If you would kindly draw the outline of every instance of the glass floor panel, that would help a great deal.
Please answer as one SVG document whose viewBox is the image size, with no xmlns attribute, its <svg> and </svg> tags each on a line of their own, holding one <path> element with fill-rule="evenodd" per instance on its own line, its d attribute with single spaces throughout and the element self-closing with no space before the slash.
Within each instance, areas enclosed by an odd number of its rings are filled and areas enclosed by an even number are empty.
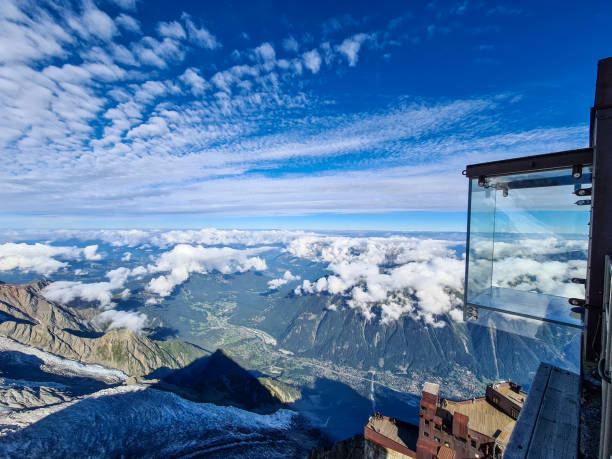
<svg viewBox="0 0 612 459">
<path fill-rule="evenodd" d="M 583 327 L 581 314 L 573 312 L 567 298 L 563 297 L 522 291 L 507 288 L 493 287 L 471 298 L 468 304 L 475 307 L 481 307 L 506 313 L 534 319 L 547 321 L 560 324 L 579 328 Z"/>
</svg>

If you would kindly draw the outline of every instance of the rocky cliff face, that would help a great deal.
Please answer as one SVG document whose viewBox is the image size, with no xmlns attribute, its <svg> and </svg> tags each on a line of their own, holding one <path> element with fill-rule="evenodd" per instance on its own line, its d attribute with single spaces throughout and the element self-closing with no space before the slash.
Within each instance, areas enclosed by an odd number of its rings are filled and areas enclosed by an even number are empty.
<svg viewBox="0 0 612 459">
<path fill-rule="evenodd" d="M 330 448 L 320 447 L 312 449 L 309 454 L 308 459 L 382 459 L 407 457 L 385 448 L 370 441 L 365 439 L 363 435 L 359 434 L 351 438 L 334 443 Z"/>
<path fill-rule="evenodd" d="M 376 320 L 367 320 L 357 311 L 348 309 L 332 310 L 326 307 L 328 303 L 341 302 L 341 298 L 314 297 L 290 297 L 267 311 L 264 321 L 257 325 L 274 336 L 282 348 L 290 350 L 297 355 L 331 361 L 363 370 L 383 370 L 398 372 L 425 374 L 429 377 L 447 378 L 455 371 L 468 371 L 483 381 L 510 379 L 527 385 L 541 361 L 547 361 L 563 367 L 579 360 L 575 344 L 580 335 L 560 327 L 543 323 L 519 321 L 499 316 L 490 319 L 487 326 L 470 323 L 458 323 L 447 318 L 445 327 L 432 327 L 408 315 L 385 325 Z M 281 316 L 287 325 L 283 327 L 276 326 Z M 466 393 L 456 396 L 470 396 Z M 483 310 L 483 318 L 488 314 Z"/>
<path fill-rule="evenodd" d="M 162 367 L 170 369 L 182 368 L 206 353 L 200 349 L 184 342 L 174 340 L 156 341 L 126 329 L 116 330 L 101 333 L 89 320 L 94 314 L 93 310 L 73 308 L 46 300 L 40 293 L 46 282 L 35 282 L 28 284 L 0 284 L 0 334 L 23 344 L 29 345 L 69 359 L 87 363 L 93 363 L 120 370 L 131 376 L 145 376 Z"/>
</svg>

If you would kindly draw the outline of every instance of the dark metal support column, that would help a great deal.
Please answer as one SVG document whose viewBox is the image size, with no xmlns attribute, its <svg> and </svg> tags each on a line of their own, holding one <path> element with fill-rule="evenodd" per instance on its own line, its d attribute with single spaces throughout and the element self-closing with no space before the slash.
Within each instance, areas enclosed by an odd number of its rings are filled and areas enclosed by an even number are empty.
<svg viewBox="0 0 612 459">
<path fill-rule="evenodd" d="M 606 254 L 612 254 L 612 57 L 599 61 L 594 106 L 591 112 L 591 129 L 590 142 L 594 150 L 593 179 L 593 195 L 590 225 L 590 237 L 587 278 L 586 285 L 586 302 L 588 306 L 585 317 L 586 332 L 584 334 L 584 359 L 594 361 L 598 359 L 601 349 L 601 333 L 605 258 Z"/>
</svg>

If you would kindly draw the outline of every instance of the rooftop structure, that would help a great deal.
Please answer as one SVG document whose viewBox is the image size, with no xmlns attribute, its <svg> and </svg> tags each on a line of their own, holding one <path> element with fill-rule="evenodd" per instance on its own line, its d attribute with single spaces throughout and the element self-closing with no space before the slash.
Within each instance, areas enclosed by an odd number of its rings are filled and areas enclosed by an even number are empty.
<svg viewBox="0 0 612 459">
<path fill-rule="evenodd" d="M 450 455 L 449 449 L 456 457 L 465 458 L 502 457 L 526 396 L 521 387 L 511 382 L 503 382 L 487 386 L 485 397 L 477 398 L 461 401 L 451 401 L 438 397 L 438 385 L 433 385 L 434 393 L 428 391 L 433 387 L 428 383 L 424 385 L 420 413 L 419 436 L 417 444 L 417 459 L 432 459 Z"/>
<path fill-rule="evenodd" d="M 488 385 L 485 397 L 460 401 L 451 401 L 439 397 L 439 385 L 428 382 L 424 384 L 420 408 L 420 421 L 418 429 L 414 426 L 392 418 L 376 414 L 370 418 L 364 430 L 364 438 L 404 456 L 421 459 L 502 457 L 526 396 L 521 387 L 511 382 L 505 382 Z"/>
<path fill-rule="evenodd" d="M 364 429 L 364 438 L 386 448 L 389 452 L 395 452 L 405 457 L 416 458 L 416 444 L 418 435 L 418 431 L 417 427 L 399 420 L 376 413 L 369 420 Z"/>
</svg>

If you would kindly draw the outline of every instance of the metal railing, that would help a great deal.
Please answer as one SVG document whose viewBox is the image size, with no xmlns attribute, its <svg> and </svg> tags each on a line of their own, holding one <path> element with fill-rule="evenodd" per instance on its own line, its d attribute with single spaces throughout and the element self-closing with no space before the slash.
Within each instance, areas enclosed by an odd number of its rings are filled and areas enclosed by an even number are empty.
<svg viewBox="0 0 612 459">
<path fill-rule="evenodd" d="M 612 383 L 611 379 L 612 371 L 612 325 L 610 319 L 611 300 L 612 291 L 611 287 L 612 283 L 612 259 L 611 255 L 606 255 L 605 262 L 605 272 L 604 295 L 602 321 L 602 351 L 598 366 L 598 371 L 602 381 L 602 411 L 600 445 L 599 459 L 608 459 L 612 454 Z"/>
</svg>

